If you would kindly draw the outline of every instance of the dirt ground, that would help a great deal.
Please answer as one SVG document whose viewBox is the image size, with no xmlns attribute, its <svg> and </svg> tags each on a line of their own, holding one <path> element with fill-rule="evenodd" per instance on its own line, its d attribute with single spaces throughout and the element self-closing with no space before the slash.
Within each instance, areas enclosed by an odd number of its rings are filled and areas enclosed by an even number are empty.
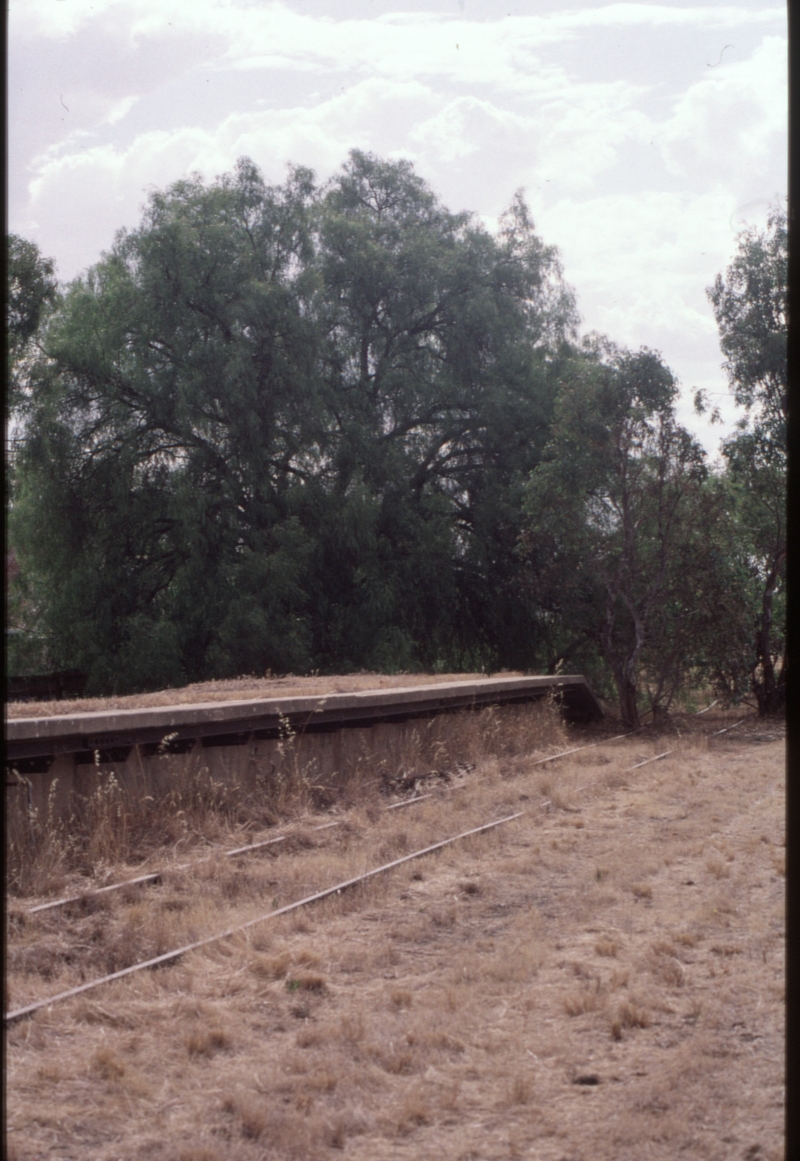
<svg viewBox="0 0 800 1161">
<path fill-rule="evenodd" d="M 192 704 L 213 701 L 243 700 L 260 698 L 312 696 L 334 693 L 347 693 L 386 688 L 401 688 L 423 684 L 484 679 L 488 674 L 400 674 L 390 675 L 364 672 L 345 676 L 272 677 L 258 678 L 254 676 L 192 684 L 181 688 L 114 697 L 70 699 L 37 702 L 26 701 L 6 703 L 7 718 L 21 718 L 64 715 L 85 712 Z M 491 676 L 525 676 L 520 672 L 505 671 Z"/>
<path fill-rule="evenodd" d="M 174 966 L 139 973 L 15 1022 L 6 1033 L 8 1157 L 68 1161 L 244 1161 L 345 1156 L 354 1160 L 531 1158 L 537 1161 L 635 1161 L 676 1158 L 775 1161 L 783 1157 L 784 901 L 784 743 L 781 729 L 752 719 L 727 735 L 708 737 L 733 719 L 709 715 L 672 724 L 671 731 L 602 744 L 550 763 L 538 763 L 542 753 L 484 762 L 439 786 L 422 803 L 387 813 L 374 802 L 338 815 L 344 825 L 316 833 L 319 817 L 296 821 L 282 847 L 234 860 L 212 858 L 192 871 L 167 874 L 159 887 L 126 891 L 26 920 L 10 918 L 7 983 L 10 1008 L 230 926 L 445 837 L 521 809 L 522 818 L 410 863 L 330 900 L 187 955 Z M 675 753 L 634 770 L 630 767 L 669 749 Z"/>
</svg>

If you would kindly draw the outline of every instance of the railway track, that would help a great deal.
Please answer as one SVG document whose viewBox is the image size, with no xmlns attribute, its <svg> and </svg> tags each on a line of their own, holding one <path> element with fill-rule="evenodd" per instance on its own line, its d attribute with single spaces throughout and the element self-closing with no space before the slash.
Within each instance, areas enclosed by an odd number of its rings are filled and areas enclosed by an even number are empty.
<svg viewBox="0 0 800 1161">
<path fill-rule="evenodd" d="M 231 849 L 223 849 L 191 861 L 166 867 L 112 884 L 80 892 L 22 910 L 20 913 L 27 917 L 127 888 L 160 882 L 167 874 L 188 870 L 210 861 L 217 857 L 233 858 L 287 842 L 293 837 L 292 831 L 275 837 Z M 416 804 L 430 797 L 430 794 L 424 794 L 386 806 L 387 811 L 395 810 Z M 312 834 L 341 826 L 344 820 L 337 819 L 311 828 Z"/>
<path fill-rule="evenodd" d="M 291 832 L 235 848 L 217 851 L 198 859 L 160 869 L 98 888 L 82 891 L 31 907 L 22 909 L 20 913 L 27 917 L 127 888 L 159 883 L 165 875 L 189 869 L 216 857 L 233 858 L 284 843 L 292 837 Z M 552 762 L 563 757 L 634 736 L 640 730 L 634 730 L 578 747 L 573 747 L 531 762 L 532 767 Z M 397 810 L 430 798 L 430 794 L 423 794 L 386 806 L 386 810 Z M 313 833 L 341 826 L 343 820 L 334 820 L 312 828 Z M 669 750 L 635 765 L 633 769 L 671 754 L 675 750 Z"/>
<path fill-rule="evenodd" d="M 527 811 L 521 810 L 448 837 L 325 888 L 222 931 L 182 945 L 170 951 L 129 965 L 117 971 L 108 973 L 56 994 L 24 1005 L 5 1014 L 6 1026 L 40 1010 L 139 971 L 172 963 L 194 950 L 221 942 L 235 934 L 334 896 L 411 861 L 425 856 L 468 837 L 480 834 L 522 817 Z M 223 850 L 195 861 L 161 869 L 114 884 L 47 902 L 17 913 L 28 918 L 77 902 L 133 886 L 158 883 L 169 872 L 190 870 L 217 857 L 229 858 L 244 855 L 284 843 L 293 836 L 291 832 L 229 850 Z M 631 737 L 640 731 L 635 730 L 595 742 L 561 751 L 530 763 L 533 767 L 603 745 Z M 622 772 L 633 771 L 676 752 L 673 748 L 626 767 Z M 432 797 L 426 793 L 392 804 L 385 809 L 391 811 L 414 805 Z M 346 820 L 336 819 L 313 828 L 313 832 L 334 830 Z M 744 718 L 730 726 L 714 732 L 708 737 L 718 737 L 742 725 L 748 719 Z M 581 786 L 574 789 L 578 791 L 588 788 Z"/>
<path fill-rule="evenodd" d="M 7 1025 L 43 1009 L 137 972 L 171 963 L 192 951 L 220 942 L 252 927 L 331 897 L 409 862 L 433 853 L 466 838 L 481 834 L 522 817 L 525 811 L 518 811 L 508 816 L 494 820 L 447 838 L 343 881 L 291 903 L 221 932 L 190 943 L 168 952 L 95 979 L 73 988 L 6 1013 L 4 1018 Z"/>
</svg>

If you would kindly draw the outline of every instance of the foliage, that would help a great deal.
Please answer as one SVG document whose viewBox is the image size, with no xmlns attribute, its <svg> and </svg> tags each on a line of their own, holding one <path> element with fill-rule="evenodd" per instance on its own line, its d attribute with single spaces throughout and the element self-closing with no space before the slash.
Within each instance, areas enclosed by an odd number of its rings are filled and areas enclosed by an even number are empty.
<svg viewBox="0 0 800 1161">
<path fill-rule="evenodd" d="M 49 372 L 36 342 L 41 326 L 58 299 L 58 289 L 52 260 L 43 257 L 34 243 L 12 234 L 6 238 L 6 348 L 7 370 L 6 415 L 6 495 L 13 493 L 18 449 L 24 438 L 25 413 L 32 396 Z M 38 609 L 31 600 L 13 547 L 9 544 L 6 559 L 6 663 L 8 673 L 23 673 L 45 668 L 47 664 L 47 644 L 37 629 Z"/>
<path fill-rule="evenodd" d="M 7 338 L 7 354 L 10 390 L 7 400 L 7 411 L 19 407 L 24 394 L 20 373 L 26 355 L 29 351 L 46 311 L 57 300 L 57 284 L 54 274 L 54 263 L 41 255 L 36 245 L 11 233 L 6 240 L 7 266 L 6 334 Z"/>
<path fill-rule="evenodd" d="M 787 421 L 788 409 L 787 328 L 787 215 L 777 206 L 770 215 L 766 231 L 748 230 L 739 236 L 738 251 L 724 278 L 720 275 L 708 292 L 720 331 L 725 367 L 736 402 L 746 410 L 736 433 L 722 444 L 733 495 L 736 499 L 736 521 L 739 550 L 748 559 L 749 597 L 740 605 L 739 620 L 746 624 L 750 640 L 748 661 L 721 675 L 726 685 L 741 689 L 744 669 L 761 714 L 782 713 L 785 703 L 786 673 L 786 622 L 785 618 Z"/>
<path fill-rule="evenodd" d="M 542 464 L 533 472 L 525 500 L 529 520 L 521 549 L 531 568 L 530 587 L 553 628 L 550 669 L 581 652 L 601 657 L 612 675 L 624 723 L 638 726 L 641 673 L 646 671 L 653 710 L 664 710 L 696 660 L 699 623 L 703 615 L 697 585 L 707 566 L 699 530 L 705 528 L 712 508 L 705 487 L 707 473 L 702 450 L 674 418 L 677 385 L 658 355 L 645 349 L 633 354 L 598 338 L 589 340 L 565 370 L 550 440 Z"/>
<path fill-rule="evenodd" d="M 111 252 L 69 287 L 41 337 L 51 372 L 34 394 L 14 499 L 12 533 L 56 665 L 78 665 L 90 674 L 90 690 L 132 689 L 249 671 L 403 667 L 517 662 L 536 647 L 530 624 L 512 612 L 519 489 L 542 448 L 552 407 L 552 352 L 574 326 L 574 307 L 553 251 L 541 244 L 518 196 L 495 239 L 465 215 L 449 214 L 406 162 L 390 163 L 356 152 L 325 190 L 305 170 L 292 170 L 285 185 L 270 188 L 248 160 L 210 186 L 195 177 L 151 196 L 140 228 L 119 235 Z"/>
<path fill-rule="evenodd" d="M 725 471 L 709 470 L 702 450 L 675 419 L 676 381 L 656 352 L 623 350 L 595 335 L 578 344 L 576 307 L 554 249 L 541 242 L 519 192 L 492 236 L 469 213 L 451 214 L 409 164 L 355 151 L 325 187 L 301 167 L 271 187 L 247 158 L 212 184 L 193 176 L 149 197 L 139 228 L 125 233 L 88 273 L 59 291 L 51 263 L 23 239 L 9 239 L 10 421 L 16 440 L 10 477 L 9 537 L 14 565 L 9 588 L 13 665 L 84 669 L 90 693 L 121 692 L 253 672 L 512 668 L 585 671 L 601 693 L 616 693 L 624 721 L 635 726 L 644 706 L 663 714 L 682 687 L 711 680 L 732 699 L 754 691 L 763 713 L 781 707 L 785 682 L 785 217 L 775 210 L 765 234 L 747 231 L 729 271 L 710 289 L 732 387 L 746 417 L 724 447 Z"/>
</svg>

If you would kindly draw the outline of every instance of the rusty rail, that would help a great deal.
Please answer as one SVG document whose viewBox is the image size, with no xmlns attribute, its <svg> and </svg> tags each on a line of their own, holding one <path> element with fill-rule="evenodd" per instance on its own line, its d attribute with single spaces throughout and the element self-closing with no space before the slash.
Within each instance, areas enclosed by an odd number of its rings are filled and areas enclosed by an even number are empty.
<svg viewBox="0 0 800 1161">
<path fill-rule="evenodd" d="M 565 750 L 535 761 L 530 766 L 535 766 L 549 762 L 568 755 L 601 745 L 632 736 L 644 727 L 640 726 L 626 733 L 603 739 L 586 745 Z M 731 726 L 718 731 L 709 736 L 713 737 L 728 732 L 744 722 L 746 718 L 735 723 Z M 675 750 L 670 750 L 627 769 L 635 769 L 639 766 L 666 756 Z M 694 717 L 705 713 L 718 703 L 719 698 L 701 710 L 695 712 Z"/>
<path fill-rule="evenodd" d="M 164 868 L 113 884 L 88 890 L 22 910 L 22 914 L 29 916 L 121 889 L 158 881 L 168 874 L 185 870 L 211 860 L 216 857 L 231 858 L 285 842 L 294 835 L 289 833 L 230 850 L 221 850 L 188 862 Z M 415 804 L 430 797 L 430 793 L 388 805 L 385 810 L 393 810 Z M 312 828 L 313 833 L 341 826 L 344 820 L 335 820 Z"/>
<path fill-rule="evenodd" d="M 521 817 L 525 812 L 520 811 L 458 834 L 380 866 L 299 900 L 212 936 L 207 937 L 158 956 L 88 982 L 66 991 L 6 1013 L 4 1017 L 6 1026 L 37 1011 L 139 971 L 167 964 L 194 950 L 219 942 L 260 923 L 265 922 L 340 893 L 349 888 L 413 860 L 432 853 L 458 841 L 490 830 Z"/>
</svg>

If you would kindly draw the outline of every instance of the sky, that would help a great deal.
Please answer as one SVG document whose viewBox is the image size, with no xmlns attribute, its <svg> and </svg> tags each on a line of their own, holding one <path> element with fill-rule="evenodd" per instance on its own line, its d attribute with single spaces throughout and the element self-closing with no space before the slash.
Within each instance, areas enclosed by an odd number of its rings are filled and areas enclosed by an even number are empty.
<svg viewBox="0 0 800 1161">
<path fill-rule="evenodd" d="M 764 227 L 771 204 L 784 201 L 787 187 L 787 26 L 785 5 L 759 0 L 724 3 L 555 0 L 70 0 L 9 0 L 8 124 L 9 128 L 8 229 L 36 242 L 65 282 L 84 271 L 111 247 L 117 229 L 137 226 L 147 195 L 194 171 L 210 181 L 248 155 L 271 183 L 285 180 L 287 163 L 309 166 L 323 182 L 337 172 L 352 147 L 410 161 L 451 211 L 470 210 L 492 231 L 517 189 L 524 188 L 539 236 L 560 251 L 565 277 L 576 292 L 582 332 L 599 331 L 623 346 L 659 350 L 682 384 L 678 415 L 713 455 L 738 416 L 728 390 L 713 312 L 704 292 L 734 257 L 737 233 L 747 226 Z M 712 426 L 693 412 L 692 397 L 699 387 L 720 410 L 722 422 Z"/>
</svg>

